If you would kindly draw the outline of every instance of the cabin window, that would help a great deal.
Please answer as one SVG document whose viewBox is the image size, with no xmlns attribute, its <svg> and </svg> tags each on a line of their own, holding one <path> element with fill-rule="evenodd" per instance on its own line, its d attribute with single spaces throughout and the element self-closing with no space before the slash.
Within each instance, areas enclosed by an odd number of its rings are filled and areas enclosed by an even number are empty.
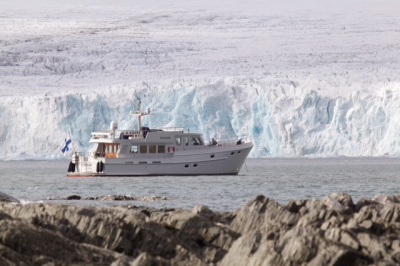
<svg viewBox="0 0 400 266">
<path fill-rule="evenodd" d="M 181 138 L 180 137 L 176 137 L 175 140 L 175 144 L 178 146 L 182 145 L 181 144 Z"/>
<path fill-rule="evenodd" d="M 136 145 L 132 145 L 130 151 L 130 153 L 138 153 L 138 146 Z"/>
<path fill-rule="evenodd" d="M 185 145 L 188 146 L 189 144 L 189 138 L 185 138 Z"/>
<path fill-rule="evenodd" d="M 149 145 L 149 153 L 156 153 L 156 145 Z"/>
<path fill-rule="evenodd" d="M 165 146 L 163 145 L 158 145 L 158 153 L 165 153 Z"/>
<path fill-rule="evenodd" d="M 199 138 L 195 137 L 197 138 L 192 138 L 192 145 L 202 145 L 202 144 Z"/>
<path fill-rule="evenodd" d="M 147 153 L 147 145 L 140 145 L 140 153 Z"/>
<path fill-rule="evenodd" d="M 109 158 L 116 158 L 118 149 L 119 149 L 119 144 L 105 144 L 105 150 L 104 148 L 105 154 L 105 156 Z"/>
</svg>

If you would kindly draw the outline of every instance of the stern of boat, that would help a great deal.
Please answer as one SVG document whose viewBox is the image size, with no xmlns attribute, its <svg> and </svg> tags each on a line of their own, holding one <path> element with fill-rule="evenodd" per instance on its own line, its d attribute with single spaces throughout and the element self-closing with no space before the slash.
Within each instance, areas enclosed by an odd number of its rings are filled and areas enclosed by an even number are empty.
<svg viewBox="0 0 400 266">
<path fill-rule="evenodd" d="M 99 157 L 92 154 L 90 156 L 86 156 L 82 153 L 77 153 L 76 151 L 73 155 L 68 167 L 67 177 L 77 177 L 92 176 L 103 175 L 105 167 L 104 157 Z"/>
</svg>

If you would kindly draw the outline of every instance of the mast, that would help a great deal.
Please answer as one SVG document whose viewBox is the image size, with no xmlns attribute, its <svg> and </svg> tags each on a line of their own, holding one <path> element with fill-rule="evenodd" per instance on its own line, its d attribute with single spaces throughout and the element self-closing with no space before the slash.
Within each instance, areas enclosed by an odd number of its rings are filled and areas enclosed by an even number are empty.
<svg viewBox="0 0 400 266">
<path fill-rule="evenodd" d="M 141 118 L 142 116 L 149 115 L 150 113 L 150 108 L 147 108 L 145 112 L 141 112 L 140 110 L 141 106 L 141 102 L 140 97 L 137 102 L 137 111 L 135 112 L 131 111 L 130 114 L 131 115 L 136 115 L 138 118 L 138 132 L 139 130 L 142 134 Z"/>
</svg>

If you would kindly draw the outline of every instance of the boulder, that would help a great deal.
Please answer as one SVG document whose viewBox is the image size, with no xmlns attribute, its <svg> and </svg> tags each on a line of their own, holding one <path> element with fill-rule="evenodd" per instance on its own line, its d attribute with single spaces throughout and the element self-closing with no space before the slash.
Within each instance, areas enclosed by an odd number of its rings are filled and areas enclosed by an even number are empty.
<svg viewBox="0 0 400 266">
<path fill-rule="evenodd" d="M 19 203 L 21 202 L 17 199 L 16 199 L 13 197 L 4 193 L 0 192 L 0 202 L 12 202 Z"/>
<path fill-rule="evenodd" d="M 321 200 L 314 199 L 289 201 L 287 205 L 281 205 L 273 200 L 261 195 L 250 200 L 241 208 L 232 212 L 215 212 L 202 205 L 195 206 L 192 210 L 174 209 L 157 209 L 131 205 L 103 208 L 91 206 L 77 206 L 58 204 L 45 204 L 41 203 L 21 204 L 16 200 L 3 200 L 0 204 L 0 265 L 37 265 L 52 264 L 56 265 L 77 264 L 132 265 L 366 265 L 370 264 L 395 265 L 400 263 L 400 196 L 379 195 L 370 199 L 363 198 L 354 204 L 350 195 L 336 193 L 327 196 Z M 126 198 L 110 197 L 114 200 L 126 200 Z M 9 195 L 1 194 L 3 199 L 10 199 Z"/>
</svg>

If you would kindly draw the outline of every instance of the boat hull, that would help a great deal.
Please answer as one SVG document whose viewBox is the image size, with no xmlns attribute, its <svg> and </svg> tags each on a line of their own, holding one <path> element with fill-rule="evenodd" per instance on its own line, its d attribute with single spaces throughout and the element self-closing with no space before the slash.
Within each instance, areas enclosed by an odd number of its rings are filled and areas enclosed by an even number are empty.
<svg viewBox="0 0 400 266">
<path fill-rule="evenodd" d="M 86 158 L 80 157 L 75 161 L 76 167 L 75 171 L 67 174 L 68 177 L 116 176 L 138 176 L 183 175 L 237 175 L 245 161 L 253 146 L 252 142 L 233 146 L 217 146 L 209 147 L 195 151 L 179 151 L 171 154 L 167 153 L 163 158 L 150 156 L 139 158 L 98 158 L 90 157 Z M 104 163 L 99 170 L 99 162 Z"/>
</svg>

